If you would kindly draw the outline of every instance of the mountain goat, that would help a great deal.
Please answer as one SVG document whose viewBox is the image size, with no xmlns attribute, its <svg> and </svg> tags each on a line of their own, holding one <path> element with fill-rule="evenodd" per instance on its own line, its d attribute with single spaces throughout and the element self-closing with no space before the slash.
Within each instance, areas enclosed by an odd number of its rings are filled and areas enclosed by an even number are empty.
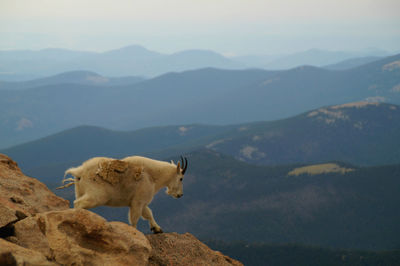
<svg viewBox="0 0 400 266">
<path fill-rule="evenodd" d="M 186 158 L 181 157 L 181 161 L 176 164 L 160 161 L 138 156 L 131 156 L 121 160 L 103 157 L 96 157 L 88 160 L 78 167 L 69 168 L 65 172 L 63 183 L 70 182 L 65 185 L 58 188 L 59 189 L 75 185 L 75 195 L 74 208 L 81 208 L 85 209 L 92 208 L 99 206 L 129 206 L 129 221 L 135 228 L 140 217 L 148 220 L 152 233 L 160 233 L 164 232 L 154 219 L 151 209 L 148 207 L 154 196 L 161 188 L 166 187 L 166 193 L 175 198 L 179 198 L 183 196 L 183 180 L 188 164 Z M 72 175 L 75 178 L 65 178 L 68 174 Z"/>
</svg>

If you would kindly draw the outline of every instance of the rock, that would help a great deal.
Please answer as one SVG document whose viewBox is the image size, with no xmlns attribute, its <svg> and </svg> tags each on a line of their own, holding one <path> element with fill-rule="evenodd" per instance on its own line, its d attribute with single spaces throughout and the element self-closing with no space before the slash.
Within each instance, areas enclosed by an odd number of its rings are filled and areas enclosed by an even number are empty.
<svg viewBox="0 0 400 266">
<path fill-rule="evenodd" d="M 50 265 L 57 265 L 56 263 L 48 261 L 44 255 L 39 252 L 21 247 L 15 244 L 9 242 L 0 238 L 0 265 L 41 265 L 45 266 Z"/>
<path fill-rule="evenodd" d="M 0 206 L 0 228 L 1 228 L 9 224 L 18 220 L 18 218 L 16 214 L 16 210 L 13 209 L 5 205 L 1 205 Z M 1 201 L 0 203 L 1 204 Z"/>
<path fill-rule="evenodd" d="M 24 175 L 15 162 L 5 155 L 0 154 L 0 206 L 5 207 L 0 209 L 0 216 L 7 215 L 7 219 L 1 221 L 2 224 L 13 221 L 14 219 L 12 214 L 10 214 L 10 210 L 14 210 L 14 215 L 19 219 L 36 214 L 36 213 L 55 210 L 64 210 L 69 208 L 69 203 L 68 201 L 58 197 L 53 193 L 42 183 L 36 179 Z"/>
<path fill-rule="evenodd" d="M 202 265 L 206 266 L 211 265 L 243 265 L 242 263 L 224 255 L 217 251 L 212 250 L 192 235 L 188 233 L 182 235 L 175 233 L 164 233 L 166 234 L 146 235 L 153 249 L 149 261 L 149 265 Z"/>
<path fill-rule="evenodd" d="M 18 222 L 14 225 L 17 244 L 21 246 L 41 253 L 49 260 L 64 265 L 146 265 L 151 251 L 150 243 L 144 235 L 133 227 L 121 222 L 108 222 L 104 219 L 96 214 L 86 210 L 80 209 L 70 209 L 63 211 L 55 211 L 40 213 L 32 217 L 29 217 Z"/>
</svg>

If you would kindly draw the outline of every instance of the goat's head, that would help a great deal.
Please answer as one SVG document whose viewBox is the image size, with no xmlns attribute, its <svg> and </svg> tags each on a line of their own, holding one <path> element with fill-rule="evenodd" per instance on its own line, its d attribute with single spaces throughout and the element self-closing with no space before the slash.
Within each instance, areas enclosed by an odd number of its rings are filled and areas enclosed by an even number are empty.
<svg viewBox="0 0 400 266">
<path fill-rule="evenodd" d="M 183 181 L 184 175 L 187 169 L 188 163 L 187 159 L 181 156 L 181 161 L 177 163 L 176 168 L 176 173 L 167 186 L 167 189 L 166 193 L 171 196 L 175 198 L 179 198 L 183 196 Z"/>
</svg>

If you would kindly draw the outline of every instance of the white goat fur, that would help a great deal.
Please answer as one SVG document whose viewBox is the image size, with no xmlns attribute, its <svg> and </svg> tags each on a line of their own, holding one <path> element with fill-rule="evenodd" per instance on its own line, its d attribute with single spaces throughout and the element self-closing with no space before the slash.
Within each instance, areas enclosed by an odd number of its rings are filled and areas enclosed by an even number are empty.
<svg viewBox="0 0 400 266">
<path fill-rule="evenodd" d="M 133 156 L 119 160 L 103 157 L 97 157 L 87 160 L 80 166 L 66 170 L 63 182 L 71 181 L 60 189 L 71 185 L 75 185 L 75 195 L 74 208 L 82 208 L 86 209 L 101 206 L 129 206 L 129 220 L 132 226 L 136 227 L 139 218 L 142 217 L 149 221 L 150 228 L 154 233 L 158 233 L 162 232 L 161 227 L 155 221 L 151 210 L 148 206 L 157 192 L 163 187 L 167 187 L 166 193 L 176 198 L 183 196 L 183 187 L 182 183 L 183 175 L 183 171 L 179 161 L 176 166 L 172 161 L 169 163 L 138 156 Z M 104 171 L 104 167 L 113 168 L 112 164 L 120 165 L 122 167 L 112 169 L 112 174 L 117 177 L 113 179 L 108 179 L 101 176 L 101 171 Z M 74 176 L 73 178 L 64 179 L 67 174 Z"/>
</svg>

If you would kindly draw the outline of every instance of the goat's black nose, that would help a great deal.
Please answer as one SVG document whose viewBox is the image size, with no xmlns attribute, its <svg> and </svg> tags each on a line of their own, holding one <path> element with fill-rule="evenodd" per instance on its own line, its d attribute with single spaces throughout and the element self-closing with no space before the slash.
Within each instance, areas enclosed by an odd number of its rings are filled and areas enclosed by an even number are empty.
<svg viewBox="0 0 400 266">
<path fill-rule="evenodd" d="M 177 197 L 180 198 L 184 195 L 182 194 L 178 194 Z"/>
</svg>

